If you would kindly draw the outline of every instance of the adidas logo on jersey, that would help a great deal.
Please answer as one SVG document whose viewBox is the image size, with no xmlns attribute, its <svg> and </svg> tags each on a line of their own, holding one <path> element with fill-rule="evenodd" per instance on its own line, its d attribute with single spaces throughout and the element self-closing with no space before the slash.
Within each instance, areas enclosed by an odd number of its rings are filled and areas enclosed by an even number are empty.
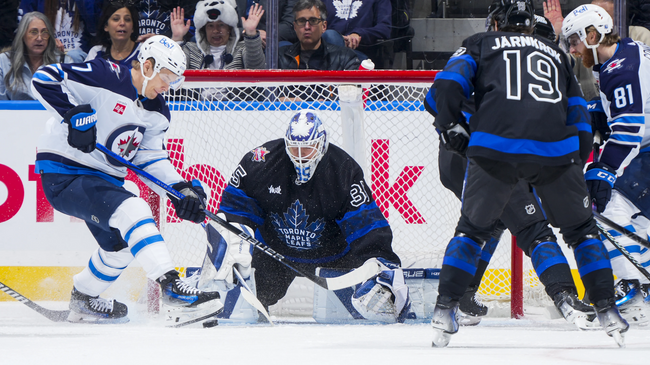
<svg viewBox="0 0 650 365">
<path fill-rule="evenodd" d="M 119 115 L 123 115 L 124 111 L 125 111 L 126 105 L 119 102 L 117 102 L 113 110 L 113 112 L 115 112 L 119 114 Z"/>
</svg>

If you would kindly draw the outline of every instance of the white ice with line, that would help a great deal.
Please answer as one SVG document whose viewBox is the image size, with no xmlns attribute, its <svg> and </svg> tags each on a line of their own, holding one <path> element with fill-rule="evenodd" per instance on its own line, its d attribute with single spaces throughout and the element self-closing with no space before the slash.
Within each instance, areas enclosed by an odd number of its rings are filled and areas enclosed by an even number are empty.
<svg viewBox="0 0 650 365">
<path fill-rule="evenodd" d="M 602 331 L 579 331 L 562 319 L 533 318 L 520 320 L 491 318 L 474 327 L 461 327 L 459 333 L 453 336 L 448 348 L 431 348 L 433 332 L 429 324 L 361 325 L 328 325 L 316 324 L 305 319 L 289 319 L 292 323 L 283 322 L 281 318 L 271 317 L 279 323 L 272 327 L 267 325 L 221 325 L 211 328 L 193 327 L 173 329 L 164 327 L 164 321 L 138 311 L 138 303 L 129 303 L 131 323 L 119 325 L 88 325 L 51 322 L 19 302 L 0 302 L 0 364 L 40 364 L 46 365 L 94 364 L 153 364 L 157 365 L 172 364 L 311 364 L 437 364 L 446 365 L 523 364 L 527 365 L 544 364 L 621 364 L 625 365 L 646 364 L 650 361 L 650 327 L 632 327 L 626 335 L 626 349 L 619 349 L 615 342 Z M 48 309 L 66 309 L 67 302 L 39 302 Z"/>
</svg>

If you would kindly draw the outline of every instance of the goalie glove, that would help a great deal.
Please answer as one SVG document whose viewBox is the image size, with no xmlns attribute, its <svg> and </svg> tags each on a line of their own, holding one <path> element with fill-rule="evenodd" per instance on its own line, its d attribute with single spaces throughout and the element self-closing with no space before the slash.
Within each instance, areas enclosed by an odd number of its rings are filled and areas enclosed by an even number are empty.
<svg viewBox="0 0 650 365">
<path fill-rule="evenodd" d="M 365 319 L 389 323 L 404 322 L 411 305 L 408 288 L 405 283 L 402 269 L 395 264 L 380 258 L 371 258 L 378 263 L 382 270 L 380 273 L 363 283 L 354 293 L 351 300 L 353 306 Z"/>
<path fill-rule="evenodd" d="M 68 126 L 68 135 L 67 139 L 69 145 L 85 153 L 89 153 L 96 149 L 96 139 L 97 131 L 96 126 L 97 118 L 95 110 L 88 104 L 82 104 L 84 105 L 79 105 L 67 111 L 64 115 L 64 121 Z"/>
<path fill-rule="evenodd" d="M 204 207 L 201 203 L 206 201 L 207 196 L 200 183 L 198 180 L 192 180 L 191 182 L 187 181 L 181 182 L 173 185 L 172 188 L 178 191 L 186 197 L 181 200 L 170 194 L 167 195 L 174 206 L 177 216 L 182 219 L 191 221 L 195 223 L 202 223 L 205 219 Z"/>
<path fill-rule="evenodd" d="M 251 263 L 253 246 L 247 241 L 219 225 L 215 224 L 207 224 L 206 229 L 209 246 L 207 254 L 210 262 L 216 270 L 213 280 L 224 281 L 229 288 L 234 284 L 233 269 L 233 265 L 239 272 L 244 279 L 248 279 L 251 275 L 252 271 Z M 254 235 L 253 229 L 245 225 L 231 222 L 231 224 L 251 236 Z M 226 221 L 224 213 L 218 213 L 219 217 Z"/>
</svg>

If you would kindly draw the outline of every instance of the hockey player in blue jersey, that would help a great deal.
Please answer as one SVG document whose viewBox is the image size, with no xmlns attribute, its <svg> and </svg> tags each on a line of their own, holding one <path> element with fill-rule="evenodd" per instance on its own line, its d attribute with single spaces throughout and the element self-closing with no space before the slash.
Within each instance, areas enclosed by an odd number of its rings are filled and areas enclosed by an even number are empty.
<svg viewBox="0 0 650 365">
<path fill-rule="evenodd" d="M 592 200 L 596 210 L 618 224 L 647 238 L 650 225 L 650 197 L 648 193 L 650 186 L 650 176 L 647 169 L 650 164 L 650 132 L 644 124 L 650 120 L 650 47 L 640 42 L 627 38 L 622 39 L 614 32 L 612 19 L 604 9 L 596 5 L 583 5 L 572 11 L 564 20 L 562 30 L 570 45 L 570 51 L 582 59 L 587 67 L 594 66 L 594 72 L 599 82 L 602 105 L 595 105 L 595 109 L 600 109 L 606 114 L 609 136 L 598 152 L 594 153 L 594 162 L 588 166 L 585 176 Z M 614 273 L 619 280 L 616 287 L 617 302 L 624 317 L 633 323 L 646 322 L 650 319 L 649 297 L 650 281 L 628 262 L 610 242 L 604 239 L 603 241 L 609 252 Z M 618 241 L 645 267 L 650 262 L 650 252 L 632 240 L 608 228 Z"/>
<path fill-rule="evenodd" d="M 33 93 L 53 116 L 49 121 L 39 143 L 35 171 L 40 174 L 43 188 L 49 202 L 59 211 L 84 220 L 100 246 L 92 255 L 86 268 L 74 277 L 74 287 L 71 295 L 69 320 L 75 322 L 128 322 L 126 304 L 99 297 L 135 258 L 141 264 L 149 279 L 157 281 L 161 286 L 163 303 L 174 307 L 193 308 L 220 305 L 218 292 L 201 292 L 180 279 L 164 241 L 156 226 L 150 209 L 145 201 L 123 188 L 126 169 L 94 148 L 98 142 L 143 168 L 186 196 L 183 201 L 170 197 L 179 218 L 199 223 L 205 219 L 200 200 L 207 196 L 198 182 L 184 181 L 171 164 L 164 146 L 165 134 L 170 124 L 170 113 L 161 93 L 182 83 L 185 66 L 185 55 L 176 43 L 164 36 L 153 36 L 143 43 L 139 56 L 132 69 L 102 59 L 76 64 L 54 64 L 41 67 L 32 78 Z M 150 187 L 160 195 L 165 191 L 150 183 Z"/>
<path fill-rule="evenodd" d="M 392 249 L 392 232 L 386 220 L 373 199 L 372 192 L 364 180 L 363 171 L 353 158 L 340 148 L 328 142 L 328 132 L 315 111 L 303 110 L 292 116 L 284 138 L 269 141 L 246 154 L 236 168 L 223 194 L 219 210 L 228 220 L 246 232 L 253 232 L 258 240 L 285 257 L 288 263 L 306 272 L 313 272 L 319 267 L 345 269 L 355 269 L 368 260 L 376 260 L 384 270 L 361 286 L 351 298 L 353 306 L 364 318 L 386 322 L 399 322 L 408 311 L 410 303 L 399 259 Z M 252 259 L 258 298 L 264 306 L 273 305 L 285 295 L 289 286 L 297 274 L 261 251 L 255 249 Z M 251 262 L 243 254 L 249 250 L 239 248 L 240 238 L 226 231 L 221 234 L 228 243 L 236 246 L 239 257 L 228 265 L 243 263 L 246 267 Z"/>
<path fill-rule="evenodd" d="M 465 151 L 468 161 L 460 219 L 453 237 L 447 247 L 440 275 L 439 293 L 433 315 L 434 346 L 444 347 L 458 330 L 456 315 L 460 299 L 473 278 L 482 248 L 488 240 L 517 183 L 522 179 L 534 187 L 550 223 L 559 228 L 566 242 L 573 250 L 582 280 L 605 331 L 623 345 L 622 333 L 628 329 L 628 324 L 621 318 L 614 301 L 613 278 L 608 256 L 598 234 L 582 172 L 582 165 L 591 152 L 591 130 L 586 105 L 565 54 L 552 41 L 531 35 L 534 24 L 534 9 L 530 0 L 496 0 L 490 16 L 495 31 L 476 34 L 466 39 L 434 81 L 434 100 L 439 112 L 434 123 L 449 147 L 457 151 Z M 559 246 L 550 242 L 537 242 L 531 256 L 536 271 L 555 264 L 560 257 Z M 461 106 L 474 93 L 476 110 L 468 125 L 464 122 Z"/>
</svg>

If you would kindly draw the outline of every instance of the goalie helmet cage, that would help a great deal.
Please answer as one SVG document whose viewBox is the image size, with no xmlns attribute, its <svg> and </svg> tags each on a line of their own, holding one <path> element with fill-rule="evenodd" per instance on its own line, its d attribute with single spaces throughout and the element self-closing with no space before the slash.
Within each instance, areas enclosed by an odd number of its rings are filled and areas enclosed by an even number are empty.
<svg viewBox="0 0 650 365">
<path fill-rule="evenodd" d="M 291 116 L 299 109 L 315 109 L 327 128 L 330 141 L 349 152 L 365 171 L 366 180 L 378 205 L 390 224 L 394 235 L 393 247 L 406 268 L 440 268 L 447 243 L 452 236 L 459 217 L 460 203 L 439 181 L 438 162 L 438 136 L 432 124 L 433 119 L 424 109 L 423 102 L 437 71 L 377 70 L 373 71 L 251 70 L 190 70 L 185 72 L 186 80 L 181 90 L 166 96 L 172 116 L 167 145 L 171 161 L 185 179 L 199 178 L 209 196 L 208 209 L 217 212 L 223 190 L 242 157 L 267 141 L 283 137 Z M 546 306 L 552 303 L 545 293 L 528 259 L 522 263 L 522 255 L 509 235 L 505 234 L 491 261 L 478 292 L 478 298 L 491 308 L 490 315 L 523 317 L 523 306 Z M 175 262 L 182 273 L 188 267 L 201 267 L 206 251 L 205 233 L 198 225 L 179 221 L 167 197 L 163 197 L 160 221 L 161 230 Z M 311 308 L 302 311 L 292 309 L 281 315 L 311 315 Z M 257 149 L 256 157 L 263 160 L 265 151 Z"/>
</svg>

